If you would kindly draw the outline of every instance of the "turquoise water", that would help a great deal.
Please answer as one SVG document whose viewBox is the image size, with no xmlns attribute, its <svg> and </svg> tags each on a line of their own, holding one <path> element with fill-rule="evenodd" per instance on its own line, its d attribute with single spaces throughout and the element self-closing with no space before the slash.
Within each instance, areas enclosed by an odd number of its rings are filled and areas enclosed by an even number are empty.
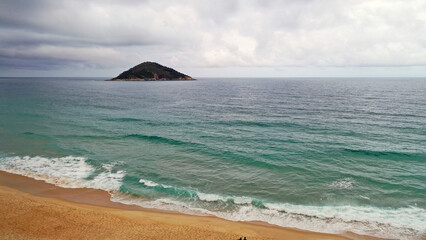
<svg viewBox="0 0 426 240">
<path fill-rule="evenodd" d="M 257 220 L 278 225 L 316 231 L 336 233 L 347 231 L 383 237 L 408 239 L 425 237 L 426 228 L 426 79 L 201 79 L 197 81 L 159 82 L 109 82 L 91 78 L 0 78 L 0 169 L 40 179 L 65 187 L 91 187 L 110 191 L 113 200 L 148 207 L 175 210 L 191 214 L 214 215 L 227 219 L 244 221 Z"/>
</svg>

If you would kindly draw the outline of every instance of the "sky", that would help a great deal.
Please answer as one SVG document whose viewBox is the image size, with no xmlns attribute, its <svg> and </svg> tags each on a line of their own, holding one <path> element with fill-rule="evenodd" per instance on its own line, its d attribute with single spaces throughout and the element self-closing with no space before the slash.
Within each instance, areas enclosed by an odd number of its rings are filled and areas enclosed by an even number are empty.
<svg viewBox="0 0 426 240">
<path fill-rule="evenodd" d="M 114 77 L 133 66 L 145 61 L 154 61 L 194 77 L 426 77 L 426 0 L 226 0 L 205 1 L 201 0 L 164 1 L 160 0 L 71 0 L 67 1 L 49 0 L 0 0 L 0 76 L 31 77 L 55 76 L 76 77 Z"/>
</svg>

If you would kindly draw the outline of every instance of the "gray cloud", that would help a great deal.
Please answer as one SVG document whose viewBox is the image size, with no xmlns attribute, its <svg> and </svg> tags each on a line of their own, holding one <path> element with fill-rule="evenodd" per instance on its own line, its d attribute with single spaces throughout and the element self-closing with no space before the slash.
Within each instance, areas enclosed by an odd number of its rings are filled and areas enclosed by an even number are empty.
<svg viewBox="0 0 426 240">
<path fill-rule="evenodd" d="M 389 67 L 426 66 L 426 3 L 422 0 L 350 0 L 346 1 L 332 0 L 323 1 L 309 0 L 258 1 L 254 0 L 226 1 L 198 1 L 194 0 L 174 1 L 116 1 L 112 0 L 102 1 L 89 0 L 81 1 L 41 1 L 5 0 L 0 2 L 0 69 L 25 69 L 92 68 L 102 69 L 128 67 L 142 61 L 151 60 L 178 67 L 193 68 L 252 67 L 275 68 L 295 67 L 300 68 Z"/>
</svg>

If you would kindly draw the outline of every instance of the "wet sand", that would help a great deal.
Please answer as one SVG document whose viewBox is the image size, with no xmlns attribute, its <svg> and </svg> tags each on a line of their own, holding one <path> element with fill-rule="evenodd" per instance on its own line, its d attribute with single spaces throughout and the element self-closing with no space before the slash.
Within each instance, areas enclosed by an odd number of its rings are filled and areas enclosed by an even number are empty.
<svg viewBox="0 0 426 240">
<path fill-rule="evenodd" d="M 317 233 L 273 226 L 266 224 L 247 222 L 234 222 L 211 216 L 195 216 L 149 209 L 112 202 L 108 193 L 100 190 L 86 189 L 75 189 L 61 188 L 51 184 L 25 177 L 0 171 L 0 239 L 237 239 L 247 236 L 247 240 L 258 239 L 342 239 L 369 239 L 371 238 L 351 234 L 339 235 Z"/>
</svg>

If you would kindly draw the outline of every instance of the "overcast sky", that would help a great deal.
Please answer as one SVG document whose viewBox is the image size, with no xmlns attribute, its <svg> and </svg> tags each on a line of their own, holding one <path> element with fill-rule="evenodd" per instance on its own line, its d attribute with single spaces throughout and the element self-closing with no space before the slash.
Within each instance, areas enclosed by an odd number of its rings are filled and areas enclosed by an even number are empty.
<svg viewBox="0 0 426 240">
<path fill-rule="evenodd" d="M 250 1 L 216 0 L 212 1 L 192 0 L 172 1 L 150 0 L 90 0 L 74 1 L 0 0 L 0 76 L 92 76 L 111 77 L 141 62 L 152 61 L 169 66 L 194 77 L 252 77 L 361 76 L 426 76 L 426 0 L 266 0 Z"/>
</svg>

